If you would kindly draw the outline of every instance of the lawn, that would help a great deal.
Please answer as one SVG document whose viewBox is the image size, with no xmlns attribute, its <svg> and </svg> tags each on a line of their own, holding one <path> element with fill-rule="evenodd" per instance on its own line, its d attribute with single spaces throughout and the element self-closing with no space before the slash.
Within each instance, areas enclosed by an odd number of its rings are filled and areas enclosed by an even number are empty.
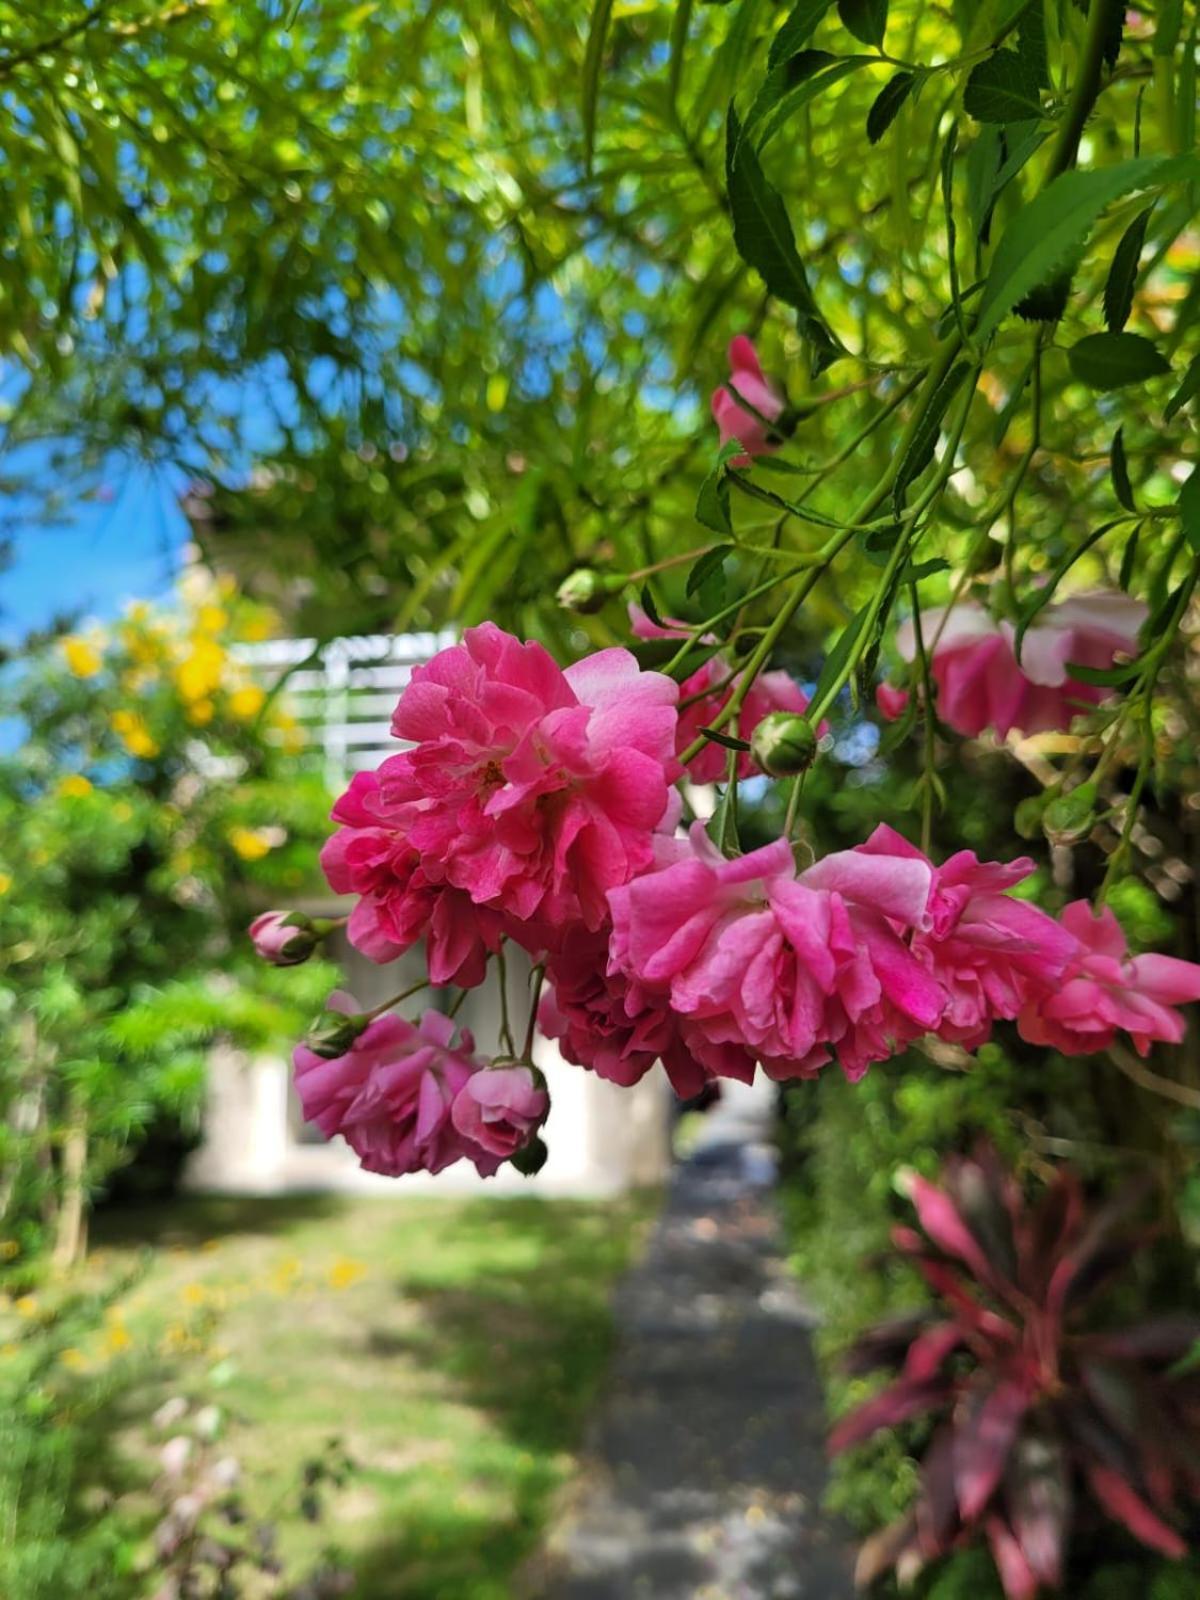
<svg viewBox="0 0 1200 1600">
<path fill-rule="evenodd" d="M 198 1200 L 100 1219 L 96 1242 L 101 1273 L 145 1259 L 145 1273 L 115 1313 L 135 1348 L 148 1351 L 146 1408 L 175 1392 L 217 1404 L 228 1419 L 230 1446 L 243 1463 L 249 1503 L 264 1510 L 290 1491 L 303 1463 L 336 1435 L 357 1467 L 319 1527 L 291 1518 L 280 1537 L 283 1550 L 308 1561 L 333 1539 L 356 1574 L 355 1600 L 509 1600 L 514 1573 L 539 1542 L 604 1374 L 614 1334 L 607 1306 L 614 1279 L 628 1261 L 649 1208 L 646 1200 L 590 1204 L 525 1200 L 445 1202 L 294 1198 L 275 1200 Z"/>
</svg>

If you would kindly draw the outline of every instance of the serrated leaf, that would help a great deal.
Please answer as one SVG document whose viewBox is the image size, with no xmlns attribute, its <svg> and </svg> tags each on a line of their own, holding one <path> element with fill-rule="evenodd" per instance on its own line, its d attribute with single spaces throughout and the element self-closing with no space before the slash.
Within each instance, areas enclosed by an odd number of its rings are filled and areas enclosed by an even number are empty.
<svg viewBox="0 0 1200 1600">
<path fill-rule="evenodd" d="M 1106 324 L 1110 332 L 1118 332 L 1122 330 L 1131 312 L 1140 258 L 1148 223 L 1153 206 L 1144 209 L 1128 226 L 1117 245 L 1105 284 L 1103 300 Z"/>
<path fill-rule="evenodd" d="M 1179 386 L 1164 408 L 1164 421 L 1169 422 L 1183 407 L 1191 402 L 1200 392 L 1200 354 L 1191 361 Z"/>
<path fill-rule="evenodd" d="M 722 569 L 725 561 L 735 547 L 732 543 L 724 543 L 712 547 L 701 556 L 692 567 L 686 582 L 685 592 L 689 597 L 708 580 Z"/>
<path fill-rule="evenodd" d="M 1118 427 L 1112 442 L 1110 454 L 1110 466 L 1114 492 L 1119 504 L 1127 510 L 1132 511 L 1136 510 L 1132 488 L 1129 476 L 1128 465 L 1123 436 L 1123 427 Z"/>
<path fill-rule="evenodd" d="M 868 139 L 871 144 L 877 144 L 892 123 L 905 102 L 913 90 L 917 80 L 914 73 L 902 71 L 895 74 L 883 87 L 869 109 L 866 125 Z"/>
<path fill-rule="evenodd" d="M 774 68 L 786 60 L 805 45 L 831 4 L 833 0 L 799 0 L 772 40 L 768 56 L 768 68 Z"/>
<path fill-rule="evenodd" d="M 1085 242 L 1094 223 L 1107 206 L 1128 192 L 1200 170 L 1200 164 L 1192 157 L 1173 158 L 1153 157 L 1128 161 L 1092 171 L 1072 171 L 1059 176 L 1014 216 L 995 250 L 979 308 L 974 337 L 986 340 L 1019 300 L 1053 276 L 1065 264 L 1072 263 Z"/>
<path fill-rule="evenodd" d="M 794 238 L 791 223 L 782 198 L 766 179 L 753 149 L 746 141 L 739 146 L 740 127 L 735 108 L 730 104 L 727 128 L 727 185 L 735 244 L 741 257 L 760 274 L 769 292 L 797 310 L 800 330 L 813 349 L 813 370 L 817 373 L 843 352 L 819 313 Z"/>
<path fill-rule="evenodd" d="M 612 17 L 614 0 L 593 0 L 583 68 L 583 121 L 586 171 L 591 174 L 594 153 L 596 121 L 604 52 Z"/>
<path fill-rule="evenodd" d="M 1193 552 L 1200 555 L 1200 468 L 1195 468 L 1181 487 L 1178 498 L 1182 529 Z"/>
<path fill-rule="evenodd" d="M 838 13 L 843 24 L 853 36 L 862 42 L 880 48 L 885 36 L 888 13 L 888 0 L 838 0 Z"/>
<path fill-rule="evenodd" d="M 1001 49 L 977 64 L 968 77 L 963 96 L 964 109 L 979 122 L 997 124 L 1020 123 L 1040 118 L 1042 109 L 1037 72 L 1027 58 L 1013 50 Z"/>
<path fill-rule="evenodd" d="M 1068 358 L 1073 377 L 1095 389 L 1107 391 L 1142 381 L 1169 371 L 1169 363 L 1149 340 L 1139 335 L 1121 332 L 1088 335 L 1070 348 Z"/>
<path fill-rule="evenodd" d="M 702 525 L 719 533 L 732 533 L 732 522 L 730 510 L 730 490 L 727 475 L 722 465 L 718 465 L 703 481 L 699 489 L 695 510 L 695 517 Z"/>
<path fill-rule="evenodd" d="M 900 462 L 893 490 L 893 500 L 897 513 L 903 508 L 904 497 L 909 485 L 933 460 L 937 440 L 946 411 L 970 369 L 970 363 L 960 360 L 952 367 L 932 396 L 922 415 L 920 423 Z"/>
</svg>

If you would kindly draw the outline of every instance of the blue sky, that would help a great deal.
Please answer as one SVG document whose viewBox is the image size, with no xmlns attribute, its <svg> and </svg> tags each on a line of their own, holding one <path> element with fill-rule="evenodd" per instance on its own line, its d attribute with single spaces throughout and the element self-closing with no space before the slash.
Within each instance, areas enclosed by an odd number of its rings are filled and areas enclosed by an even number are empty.
<svg viewBox="0 0 1200 1600">
<path fill-rule="evenodd" d="M 176 490 L 162 477 L 142 467 L 126 466 L 103 482 L 99 495 L 79 494 L 62 522 L 44 526 L 32 519 L 17 522 L 14 532 L 15 551 L 12 565 L 0 574 L 0 637 L 12 638 L 48 623 L 57 612 L 79 612 L 87 618 L 111 618 L 129 599 L 163 597 L 170 589 L 188 529 L 178 505 Z"/>
</svg>

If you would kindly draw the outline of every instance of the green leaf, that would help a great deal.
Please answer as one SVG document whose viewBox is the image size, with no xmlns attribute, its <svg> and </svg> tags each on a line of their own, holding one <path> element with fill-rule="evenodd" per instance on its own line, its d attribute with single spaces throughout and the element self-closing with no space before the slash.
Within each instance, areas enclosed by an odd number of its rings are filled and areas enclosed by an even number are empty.
<svg viewBox="0 0 1200 1600">
<path fill-rule="evenodd" d="M 880 48 L 884 40 L 888 14 L 888 0 L 838 0 L 838 13 L 843 24 L 854 37 L 864 43 Z"/>
<path fill-rule="evenodd" d="M 836 643 L 828 653 L 810 699 L 810 704 L 821 704 L 827 690 L 840 675 L 843 668 L 850 657 L 862 632 L 872 603 L 868 601 L 855 615 L 843 630 Z"/>
<path fill-rule="evenodd" d="M 965 330 L 957 261 L 957 230 L 954 213 L 953 198 L 953 185 L 954 165 L 957 148 L 958 124 L 956 120 L 951 123 L 944 143 L 940 168 L 940 181 L 947 240 L 947 259 L 952 313 L 961 333 Z"/>
<path fill-rule="evenodd" d="M 1200 555 L 1200 468 L 1195 468 L 1181 487 L 1178 498 L 1182 529 L 1193 552 Z"/>
<path fill-rule="evenodd" d="M 1037 71 L 1029 59 L 1016 51 L 1001 49 L 978 64 L 968 77 L 963 96 L 964 109 L 979 122 L 998 124 L 1019 123 L 1041 118 L 1042 109 Z"/>
<path fill-rule="evenodd" d="M 1138 214 L 1126 229 L 1117 246 L 1105 285 L 1103 301 L 1106 324 L 1110 332 L 1118 332 L 1123 329 L 1131 311 L 1140 258 L 1149 219 L 1153 208 L 1152 204 Z"/>
<path fill-rule="evenodd" d="M 1196 355 L 1190 363 L 1179 386 L 1164 408 L 1164 421 L 1169 422 L 1183 407 L 1191 402 L 1200 392 L 1200 355 Z"/>
<path fill-rule="evenodd" d="M 875 64 L 875 57 L 863 55 L 844 57 L 831 56 L 825 51 L 803 51 L 794 59 L 798 76 L 794 86 L 779 94 L 780 83 L 792 64 L 788 63 L 770 74 L 748 112 L 747 127 L 762 120 L 773 109 L 774 113 L 757 144 L 761 152 L 804 105 L 809 103 L 831 86 L 865 65 Z M 810 75 L 804 72 L 804 57 L 821 58 L 818 63 L 819 70 Z"/>
<path fill-rule="evenodd" d="M 1095 389 L 1106 391 L 1142 381 L 1169 371 L 1169 363 L 1148 339 L 1138 335 L 1121 333 L 1100 333 L 1086 336 L 1069 349 L 1068 357 L 1073 377 Z"/>
<path fill-rule="evenodd" d="M 1118 582 L 1121 589 L 1128 592 L 1133 577 L 1141 533 L 1141 524 L 1135 527 L 1123 550 Z"/>
<path fill-rule="evenodd" d="M 593 0 L 583 68 L 583 118 L 585 149 L 585 167 L 590 176 L 593 161 L 598 100 L 605 47 L 612 17 L 614 0 Z"/>
<path fill-rule="evenodd" d="M 748 752 L 751 748 L 750 743 L 740 738 L 709 727 L 701 727 L 700 732 L 707 739 L 729 750 L 740 752 Z"/>
<path fill-rule="evenodd" d="M 893 499 L 897 514 L 903 507 L 905 494 L 909 485 L 933 460 L 938 436 L 947 410 L 957 391 L 971 369 L 969 361 L 959 361 L 952 367 L 932 396 L 921 418 L 920 423 L 901 460 L 893 490 Z"/>
<path fill-rule="evenodd" d="M 677 101 L 681 84 L 688 34 L 693 8 L 693 0 L 676 0 L 675 10 L 672 19 L 670 41 L 670 54 L 668 80 L 672 105 Z"/>
<path fill-rule="evenodd" d="M 722 570 L 725 560 L 736 547 L 731 543 L 724 543 L 712 547 L 701 556 L 692 567 L 687 579 L 685 592 L 689 597 L 710 578 Z"/>
<path fill-rule="evenodd" d="M 1072 171 L 1059 176 L 1014 216 L 995 250 L 979 309 L 974 335 L 981 341 L 989 337 L 1018 301 L 1052 277 L 1058 268 L 1073 263 L 1097 218 L 1109 204 L 1131 191 L 1200 171 L 1200 165 L 1194 157 L 1153 157 L 1128 161 L 1092 171 Z"/>
<path fill-rule="evenodd" d="M 914 73 L 902 71 L 895 74 L 884 86 L 870 107 L 867 118 L 866 127 L 869 142 L 874 145 L 882 138 L 915 86 L 917 79 Z"/>
<path fill-rule="evenodd" d="M 1136 507 L 1129 475 L 1127 458 L 1123 438 L 1123 427 L 1118 427 L 1112 442 L 1110 454 L 1110 466 L 1114 492 L 1119 504 L 1127 510 L 1135 511 Z"/>
<path fill-rule="evenodd" d="M 765 177 L 753 148 L 744 141 L 739 149 L 740 128 L 735 107 L 730 104 L 727 128 L 727 184 L 735 244 L 741 257 L 760 274 L 769 292 L 796 309 L 801 333 L 812 345 L 814 373 L 821 371 L 843 351 L 818 311 L 797 247 L 784 201 Z"/>
<path fill-rule="evenodd" d="M 642 587 L 640 594 L 641 606 L 651 623 L 658 627 L 665 626 L 654 599 L 650 586 L 647 582 Z"/>
<path fill-rule="evenodd" d="M 726 442 L 721 448 L 713 468 L 701 484 L 694 514 L 700 523 L 718 533 L 728 534 L 733 532 L 730 510 L 729 462 L 745 452 L 739 441 L 735 439 Z"/>
<path fill-rule="evenodd" d="M 786 59 L 769 71 L 750 105 L 741 129 L 740 138 L 746 139 L 768 113 L 788 96 L 806 84 L 819 73 L 843 59 L 827 51 L 816 49 L 802 49 Z M 789 102 L 788 114 L 795 110 L 801 101 Z M 819 92 L 819 85 L 814 88 L 813 93 Z"/>
<path fill-rule="evenodd" d="M 833 0 L 799 0 L 772 40 L 768 56 L 768 68 L 775 68 L 805 45 L 831 4 Z"/>
</svg>

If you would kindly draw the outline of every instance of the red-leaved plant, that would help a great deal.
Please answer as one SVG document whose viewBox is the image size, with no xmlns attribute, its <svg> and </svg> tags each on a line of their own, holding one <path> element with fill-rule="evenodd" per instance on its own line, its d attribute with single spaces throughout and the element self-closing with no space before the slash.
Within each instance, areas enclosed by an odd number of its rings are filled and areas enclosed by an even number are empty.
<svg viewBox="0 0 1200 1600">
<path fill-rule="evenodd" d="M 923 1416 L 936 1419 L 924 1451 L 917 1504 L 907 1517 L 874 1535 L 862 1548 L 855 1578 L 864 1587 L 891 1568 L 904 1580 L 947 1551 L 987 1538 L 1008 1600 L 1031 1600 L 1043 1588 L 1061 1588 L 1070 1532 L 1083 1516 L 1098 1509 L 1154 1550 L 1178 1559 L 1188 1551 L 1179 1529 L 1184 1501 L 1200 1502 L 1200 1373 L 1183 1360 L 1200 1335 L 1200 1318 L 1170 1316 L 1115 1330 L 1087 1320 L 1098 1290 L 1147 1243 L 1147 1231 L 1128 1226 L 1138 1195 L 1130 1192 L 1088 1217 L 1077 1178 L 1062 1170 L 1033 1206 L 990 1149 L 948 1163 L 938 1187 L 914 1175 L 909 1190 L 922 1231 L 897 1227 L 892 1239 L 933 1288 L 941 1306 L 883 1323 L 858 1341 L 846 1363 L 852 1372 L 899 1368 L 897 1380 L 842 1419 L 830 1435 L 830 1453 L 842 1452 L 880 1430 Z"/>
</svg>

